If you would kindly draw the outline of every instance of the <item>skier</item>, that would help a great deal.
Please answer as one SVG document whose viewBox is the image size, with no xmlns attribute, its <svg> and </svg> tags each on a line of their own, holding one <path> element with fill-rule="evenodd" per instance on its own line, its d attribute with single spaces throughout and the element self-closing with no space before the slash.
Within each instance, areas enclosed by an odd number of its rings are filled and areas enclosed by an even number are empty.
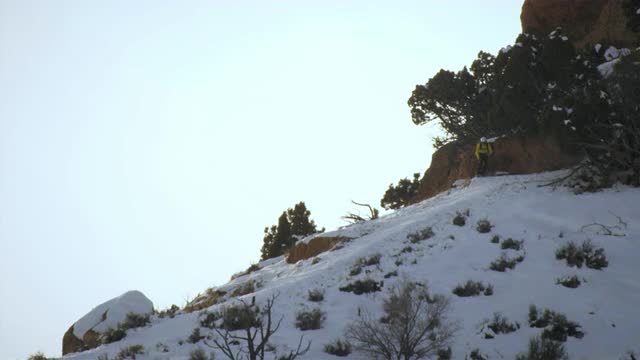
<svg viewBox="0 0 640 360">
<path fill-rule="evenodd" d="M 479 161 L 479 165 L 477 171 L 477 176 L 482 176 L 486 174 L 488 162 L 488 157 L 493 154 L 493 149 L 491 144 L 486 141 L 488 140 L 484 137 L 482 137 L 479 143 L 476 144 L 475 149 L 475 156 Z"/>
</svg>

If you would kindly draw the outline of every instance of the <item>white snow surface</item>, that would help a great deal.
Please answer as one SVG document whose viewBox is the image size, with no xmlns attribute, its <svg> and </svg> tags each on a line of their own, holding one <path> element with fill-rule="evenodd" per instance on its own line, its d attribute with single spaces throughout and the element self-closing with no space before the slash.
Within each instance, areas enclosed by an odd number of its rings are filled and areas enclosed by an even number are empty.
<svg viewBox="0 0 640 360">
<path fill-rule="evenodd" d="M 253 295 L 259 305 L 274 293 L 279 293 L 273 315 L 282 319 L 282 326 L 270 341 L 277 349 L 266 357 L 272 359 L 297 346 L 300 335 L 312 341 L 311 350 L 299 359 L 331 359 L 336 358 L 323 352 L 324 345 L 343 336 L 345 328 L 357 316 L 358 308 L 379 315 L 387 289 L 405 279 L 427 282 L 432 292 L 451 296 L 453 307 L 451 318 L 461 326 L 452 345 L 453 359 L 463 359 L 476 347 L 489 359 L 513 359 L 515 355 L 526 350 L 529 339 L 542 331 L 528 326 L 528 306 L 533 303 L 540 309 L 549 308 L 580 324 L 586 336 L 581 339 L 570 337 L 565 345 L 571 359 L 619 359 L 628 351 L 640 351 L 640 283 L 638 255 L 640 251 L 640 189 L 621 186 L 597 192 L 577 195 L 567 189 L 541 185 L 565 175 L 566 170 L 539 174 L 473 178 L 467 186 L 453 189 L 375 220 L 349 226 L 322 235 L 354 237 L 340 249 L 319 254 L 316 261 L 304 260 L 292 265 L 285 262 L 282 257 L 260 263 L 261 270 L 237 278 L 217 288 L 228 291 L 248 281 L 263 282 L 257 292 L 242 297 L 249 302 Z M 114 357 L 120 349 L 130 344 L 144 344 L 145 354 L 136 359 L 167 359 L 186 360 L 196 347 L 214 351 L 202 343 L 190 344 L 184 341 L 199 324 L 199 311 L 163 319 L 153 316 L 151 326 L 128 331 L 126 339 L 85 352 L 64 356 L 68 360 L 96 359 L 101 353 Z M 602 270 L 570 267 L 564 262 L 555 258 L 556 248 L 571 241 L 579 243 L 588 239 L 604 249 L 610 265 Z M 489 264 L 503 252 L 514 255 L 514 250 L 504 250 L 489 240 L 495 235 L 525 241 L 524 261 L 505 273 L 489 270 Z M 516 332 L 484 340 L 480 330 L 484 320 L 492 317 L 497 311 L 522 325 Z M 320 330 L 301 331 L 294 326 L 296 311 L 318 307 L 327 315 L 324 324 Z M 454 287 L 468 280 L 480 281 L 494 285 L 493 296 L 459 297 L 452 294 Z M 384 292 L 359 295 L 339 291 L 339 287 L 365 277 L 384 282 Z M 367 267 L 360 275 L 349 276 L 350 267 L 359 259 L 377 253 L 382 255 L 379 265 Z M 408 242 L 406 235 L 431 226 L 436 236 L 415 244 Z M 556 279 L 574 274 L 584 281 L 580 287 L 572 289 L 556 284 Z M 465 227 L 453 226 L 452 221 L 456 211 L 471 211 Z M 308 302 L 307 295 L 310 289 L 324 289 L 324 300 L 319 303 Z M 489 234 L 476 232 L 476 221 L 487 218 L 494 226 Z M 359 360 L 370 359 L 366 354 L 356 351 L 347 358 Z M 390 271 L 397 271 L 400 276 L 382 279 Z M 234 300 L 208 308 L 216 311 Z M 412 252 L 400 252 L 407 246 L 413 246 Z M 216 352 L 216 359 L 226 359 L 221 352 Z M 210 330 L 201 327 L 201 334 L 209 334 Z"/>
<path fill-rule="evenodd" d="M 97 306 L 75 323 L 73 331 L 75 336 L 81 339 L 88 330 L 93 330 L 99 332 L 103 332 L 110 328 L 116 328 L 118 324 L 123 321 L 128 313 L 145 314 L 153 313 L 153 304 L 141 291 L 133 290 L 105 302 Z M 103 320 L 103 316 L 107 317 Z"/>
</svg>

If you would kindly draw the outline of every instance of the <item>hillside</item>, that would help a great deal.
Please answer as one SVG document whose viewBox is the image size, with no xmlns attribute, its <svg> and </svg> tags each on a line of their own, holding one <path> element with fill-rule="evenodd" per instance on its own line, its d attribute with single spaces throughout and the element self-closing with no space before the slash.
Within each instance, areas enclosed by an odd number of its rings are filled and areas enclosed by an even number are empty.
<svg viewBox="0 0 640 360">
<path fill-rule="evenodd" d="M 640 352 L 640 281 L 637 255 L 640 251 L 640 189 L 620 186 L 595 193 L 575 194 L 565 188 L 539 187 L 566 172 L 559 171 L 527 175 L 475 178 L 459 187 L 375 220 L 349 226 L 321 235 L 353 238 L 338 249 L 320 254 L 315 258 L 288 265 L 283 256 L 257 264 L 262 268 L 214 289 L 230 293 L 249 282 L 259 285 L 255 292 L 239 297 L 250 302 L 254 295 L 258 304 L 263 304 L 274 292 L 279 294 L 273 312 L 276 318 L 283 317 L 282 325 L 271 341 L 280 354 L 297 346 L 300 335 L 312 341 L 311 350 L 300 359 L 338 359 L 322 351 L 325 345 L 340 337 L 348 323 L 357 318 L 359 310 L 381 315 L 380 306 L 390 288 L 404 279 L 428 283 L 431 292 L 450 296 L 453 307 L 450 317 L 460 326 L 453 343 L 453 359 L 463 359 L 476 347 L 487 359 L 513 359 L 515 355 L 526 350 L 529 339 L 543 330 L 529 327 L 528 314 L 530 304 L 558 312 L 580 325 L 584 335 L 581 339 L 570 336 L 564 345 L 571 359 L 619 359 L 629 351 Z M 96 359 L 104 353 L 113 358 L 124 346 L 142 344 L 146 352 L 135 359 L 188 359 L 191 351 L 198 347 L 211 351 L 202 341 L 195 345 L 186 342 L 193 329 L 199 326 L 199 317 L 205 310 L 180 314 L 173 318 L 152 316 L 150 326 L 129 330 L 123 340 L 80 353 L 65 355 L 64 360 Z M 556 249 L 571 241 L 579 244 L 590 239 L 595 247 L 604 249 L 609 266 L 600 270 L 572 267 L 555 257 Z M 327 315 L 322 329 L 301 331 L 294 326 L 296 311 L 318 307 Z M 493 285 L 493 294 L 489 296 L 458 297 L 451 291 L 468 279 Z M 382 292 L 358 295 L 338 290 L 353 281 L 367 278 L 384 282 Z M 491 319 L 496 311 L 521 327 L 510 334 L 493 334 L 482 326 L 485 319 Z M 509 257 L 525 256 L 513 269 L 502 272 L 490 270 L 489 265 L 505 251 Z M 367 266 L 358 275 L 350 275 L 354 264 L 375 254 L 381 254 L 379 264 Z M 497 234 L 502 242 L 508 238 L 524 241 L 521 250 L 502 250 L 500 245 L 490 241 Z M 406 236 L 431 226 L 434 236 L 412 244 Z M 578 288 L 570 288 L 557 284 L 556 279 L 575 274 L 582 282 Z M 458 211 L 470 211 L 465 226 L 452 225 L 452 220 Z M 324 301 L 309 302 L 308 290 L 324 289 Z M 475 223 L 486 218 L 493 226 L 489 233 L 478 233 Z M 227 294 L 226 301 L 209 307 L 207 311 L 215 311 L 236 301 Z M 356 351 L 348 359 L 368 359 L 367 355 Z M 200 331 L 204 336 L 212 331 L 201 326 Z M 226 359 L 219 351 L 215 358 Z M 395 270 L 399 276 L 388 276 Z M 265 358 L 275 358 L 274 352 Z"/>
</svg>

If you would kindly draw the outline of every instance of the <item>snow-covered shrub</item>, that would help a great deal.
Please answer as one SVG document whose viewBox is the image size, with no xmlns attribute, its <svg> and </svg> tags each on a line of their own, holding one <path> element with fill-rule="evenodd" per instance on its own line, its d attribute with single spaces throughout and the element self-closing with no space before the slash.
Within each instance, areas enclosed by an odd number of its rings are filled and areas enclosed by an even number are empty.
<svg viewBox="0 0 640 360">
<path fill-rule="evenodd" d="M 516 360 L 569 360 L 568 356 L 562 344 L 548 339 L 537 337 L 532 337 L 529 342 L 528 352 L 519 354 L 516 358 Z"/>
<path fill-rule="evenodd" d="M 523 241 L 513 240 L 512 238 L 508 238 L 501 243 L 501 249 L 505 250 L 508 249 L 516 250 L 517 251 L 521 249 L 523 245 Z"/>
<path fill-rule="evenodd" d="M 204 339 L 206 336 L 201 335 L 200 329 L 201 328 L 197 327 L 193 329 L 192 332 L 187 339 L 187 342 L 193 344 L 195 344 Z"/>
<path fill-rule="evenodd" d="M 257 288 L 259 288 L 261 284 L 260 283 L 255 281 L 256 280 L 252 280 L 244 283 L 240 285 L 236 288 L 234 290 L 231 294 L 231 296 L 236 297 L 246 295 L 255 292 Z"/>
<path fill-rule="evenodd" d="M 308 291 L 308 300 L 314 302 L 320 302 L 324 300 L 324 290 L 320 289 L 314 289 Z"/>
<path fill-rule="evenodd" d="M 101 335 L 100 339 L 103 344 L 107 344 L 119 341 L 125 338 L 126 336 L 126 330 L 119 327 L 115 328 L 110 328 L 103 332 Z"/>
<path fill-rule="evenodd" d="M 119 326 L 126 330 L 140 327 L 144 327 L 150 323 L 150 316 L 147 314 L 139 314 L 128 312 L 125 319 Z"/>
<path fill-rule="evenodd" d="M 542 338 L 549 339 L 562 342 L 566 341 L 567 337 L 569 336 L 577 338 L 582 338 L 584 335 L 579 324 L 568 320 L 565 315 L 557 313 L 548 309 L 544 310 L 540 317 L 535 305 L 530 305 L 529 312 L 529 326 L 536 328 L 544 328 L 542 334 Z"/>
<path fill-rule="evenodd" d="M 215 354 L 211 353 L 208 357 L 205 351 L 201 348 L 198 348 L 190 352 L 189 356 L 189 360 L 215 360 Z"/>
<path fill-rule="evenodd" d="M 314 330 L 322 328 L 322 325 L 326 317 L 325 313 L 318 308 L 311 310 L 303 310 L 299 311 L 296 315 L 296 320 L 295 327 L 303 331 L 310 330 Z"/>
<path fill-rule="evenodd" d="M 499 235 L 495 235 L 491 238 L 490 242 L 496 244 L 498 244 L 500 241 L 500 237 Z"/>
<path fill-rule="evenodd" d="M 383 278 L 387 279 L 389 278 L 398 276 L 398 274 L 397 270 L 395 270 L 393 271 L 389 272 L 383 276 L 385 277 Z"/>
<path fill-rule="evenodd" d="M 579 246 L 572 241 L 562 246 L 556 250 L 556 259 L 561 260 L 565 259 L 568 266 L 576 266 L 580 269 L 584 263 L 588 268 L 597 269 L 599 270 L 608 266 L 608 261 L 603 248 L 596 249 L 593 245 L 590 240 L 586 240 Z"/>
<path fill-rule="evenodd" d="M 514 258 L 508 257 L 506 253 L 502 253 L 499 258 L 490 263 L 490 269 L 495 271 L 504 272 L 508 269 L 514 269 L 516 265 L 524 260 L 524 255 L 520 255 Z"/>
<path fill-rule="evenodd" d="M 485 218 L 480 220 L 477 223 L 476 230 L 481 233 L 486 233 L 490 232 L 493 226 L 488 220 L 488 219 Z"/>
<path fill-rule="evenodd" d="M 497 312 L 493 314 L 493 318 L 487 325 L 488 328 L 492 330 L 496 334 L 505 334 L 513 332 L 520 328 L 520 324 L 518 322 L 510 323 L 507 317 Z"/>
<path fill-rule="evenodd" d="M 460 226 L 464 226 L 466 223 L 466 219 L 469 215 L 469 209 L 468 209 L 464 212 L 456 211 L 456 215 L 453 219 L 452 221 L 453 225 Z"/>
<path fill-rule="evenodd" d="M 350 355 L 352 351 L 352 346 L 350 342 L 346 340 L 337 339 L 331 343 L 324 345 L 324 352 L 335 356 L 344 357 Z"/>
<path fill-rule="evenodd" d="M 482 354 L 478 348 L 475 349 L 470 352 L 470 353 L 468 358 L 471 360 L 489 360 L 487 359 L 489 358 Z"/>
<path fill-rule="evenodd" d="M 200 326 L 204 327 L 205 328 L 212 329 L 216 327 L 216 322 L 221 318 L 221 314 L 217 312 L 212 312 L 204 310 L 199 316 L 200 318 Z"/>
<path fill-rule="evenodd" d="M 343 287 L 340 287 L 339 290 L 345 292 L 351 292 L 357 295 L 374 292 L 381 291 L 383 286 L 382 282 L 379 283 L 371 279 L 367 279 L 363 280 L 358 280 Z"/>
<path fill-rule="evenodd" d="M 486 295 L 490 295 L 493 293 L 493 289 L 492 285 L 488 284 L 485 286 L 482 282 L 469 280 L 462 285 L 457 285 L 452 292 L 456 295 L 462 297 L 479 296 L 482 292 Z"/>
<path fill-rule="evenodd" d="M 140 344 L 134 344 L 136 345 L 131 345 L 121 349 L 117 355 L 115 359 L 117 360 L 121 360 L 130 359 L 134 360 L 136 359 L 136 355 L 143 355 L 144 353 L 144 346 Z"/>
<path fill-rule="evenodd" d="M 423 229 L 413 233 L 408 233 L 407 238 L 410 242 L 415 244 L 419 242 L 430 238 L 434 236 L 434 233 L 431 227 L 427 227 Z"/>
<path fill-rule="evenodd" d="M 445 348 L 447 349 L 442 349 L 438 350 L 437 355 L 437 360 L 451 360 L 452 358 L 452 351 L 450 347 Z"/>
<path fill-rule="evenodd" d="M 261 268 L 259 265 L 255 264 L 251 264 L 246 270 L 232 275 L 231 280 L 233 280 L 242 276 L 244 276 L 256 271 L 260 270 Z"/>
<path fill-rule="evenodd" d="M 573 275 L 574 276 L 569 276 L 561 278 L 556 279 L 556 284 L 560 284 L 566 287 L 571 288 L 576 288 L 580 286 L 581 282 L 577 276 Z"/>
<path fill-rule="evenodd" d="M 252 327 L 256 327 L 259 325 L 260 321 L 259 313 L 257 308 L 241 301 L 240 303 L 227 306 L 222 311 L 222 328 L 230 331 L 247 329 Z"/>
<path fill-rule="evenodd" d="M 180 309 L 177 305 L 173 304 L 167 309 L 161 310 L 157 312 L 158 317 L 162 319 L 163 318 L 167 317 L 172 318 L 174 318 L 176 314 Z"/>
<path fill-rule="evenodd" d="M 448 347 L 457 329 L 454 323 L 449 321 L 450 303 L 449 299 L 441 295 L 430 296 L 427 287 L 410 282 L 405 282 L 400 285 L 391 289 L 389 296 L 383 301 L 384 321 L 380 321 L 366 312 L 346 328 L 347 339 L 354 342 L 356 349 L 366 353 L 375 358 L 392 359 L 416 359 L 429 358 L 437 355 L 438 351 Z"/>
<path fill-rule="evenodd" d="M 382 256 L 379 252 L 368 257 L 362 257 L 357 260 L 352 266 L 350 272 L 350 276 L 355 276 L 361 273 L 363 268 L 369 266 L 378 265 Z"/>
</svg>

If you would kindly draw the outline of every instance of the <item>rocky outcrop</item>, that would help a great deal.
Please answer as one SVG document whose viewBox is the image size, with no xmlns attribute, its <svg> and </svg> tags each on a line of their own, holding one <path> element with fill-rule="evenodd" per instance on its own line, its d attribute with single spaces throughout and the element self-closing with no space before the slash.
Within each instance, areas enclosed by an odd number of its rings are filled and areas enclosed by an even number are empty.
<svg viewBox="0 0 640 360">
<path fill-rule="evenodd" d="M 623 0 L 525 0 L 521 14 L 521 20 L 523 32 L 540 32 L 547 34 L 561 26 L 578 49 L 587 45 L 599 43 L 612 44 L 621 47 L 633 47 L 640 41 L 640 33 L 634 33 L 627 26 L 627 19 L 622 6 Z"/>
<path fill-rule="evenodd" d="M 288 264 L 293 264 L 299 261 L 311 258 L 332 249 L 339 244 L 346 241 L 351 240 L 351 238 L 345 237 L 334 237 L 320 236 L 312 239 L 308 242 L 298 242 L 290 251 L 286 260 Z"/>
<path fill-rule="evenodd" d="M 552 137 L 529 137 L 520 136 L 498 139 L 493 143 L 494 155 L 490 158 L 488 169 L 490 173 L 503 172 L 511 174 L 524 174 L 562 169 L 574 165 L 582 159 L 582 155 L 576 150 L 564 145 L 562 141 Z M 474 155 L 474 144 L 464 145 L 462 146 L 456 143 L 450 143 L 437 150 L 433 155 L 430 166 L 423 176 L 418 193 L 412 202 L 418 202 L 451 188 L 454 182 L 459 179 L 468 179 L 474 176 L 478 165 Z"/>
<path fill-rule="evenodd" d="M 62 347 L 62 351 L 63 355 L 70 353 L 82 351 L 94 348 L 100 345 L 100 337 L 101 333 L 111 328 L 116 328 L 126 317 L 128 313 L 133 313 L 143 315 L 153 313 L 153 304 L 145 295 L 138 291 L 129 291 L 118 297 L 112 299 L 96 307 L 72 325 L 63 336 Z"/>
</svg>

